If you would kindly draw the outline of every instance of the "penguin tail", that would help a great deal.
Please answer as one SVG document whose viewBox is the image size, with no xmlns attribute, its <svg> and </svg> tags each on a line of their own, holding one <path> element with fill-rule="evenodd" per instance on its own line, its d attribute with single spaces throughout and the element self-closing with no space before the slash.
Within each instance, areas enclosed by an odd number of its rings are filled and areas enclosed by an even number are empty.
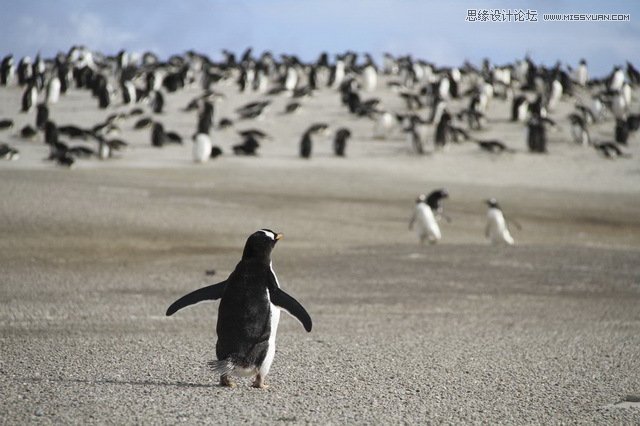
<svg viewBox="0 0 640 426">
<path fill-rule="evenodd" d="M 210 368 L 218 375 L 226 375 L 230 373 L 234 370 L 235 366 L 234 362 L 228 359 L 222 360 L 212 360 L 207 363 Z"/>
</svg>

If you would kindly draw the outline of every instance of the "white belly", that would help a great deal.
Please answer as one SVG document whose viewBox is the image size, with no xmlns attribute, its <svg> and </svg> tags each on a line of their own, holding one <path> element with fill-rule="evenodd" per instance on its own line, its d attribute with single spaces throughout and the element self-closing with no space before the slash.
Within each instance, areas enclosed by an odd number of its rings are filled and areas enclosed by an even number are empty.
<svg viewBox="0 0 640 426">
<path fill-rule="evenodd" d="M 209 160 L 210 156 L 211 156 L 212 146 L 211 142 L 208 136 L 204 134 L 198 134 L 194 142 L 193 149 L 193 158 L 194 162 L 199 163 L 203 163 Z"/>
<path fill-rule="evenodd" d="M 377 85 L 377 75 L 376 71 L 373 67 L 369 66 L 367 66 L 364 70 L 363 75 L 364 73 L 364 87 L 366 91 L 374 91 Z"/>
<path fill-rule="evenodd" d="M 424 236 L 429 239 L 430 242 L 438 242 L 441 238 L 441 232 L 436 219 L 431 209 L 428 205 L 422 203 L 416 206 L 417 211 L 416 214 L 416 231 L 419 236 Z"/>
<path fill-rule="evenodd" d="M 506 225 L 506 222 L 501 211 L 497 209 L 491 208 L 488 213 L 488 232 L 490 241 L 494 244 L 504 244 L 513 245 L 514 241 Z"/>
</svg>

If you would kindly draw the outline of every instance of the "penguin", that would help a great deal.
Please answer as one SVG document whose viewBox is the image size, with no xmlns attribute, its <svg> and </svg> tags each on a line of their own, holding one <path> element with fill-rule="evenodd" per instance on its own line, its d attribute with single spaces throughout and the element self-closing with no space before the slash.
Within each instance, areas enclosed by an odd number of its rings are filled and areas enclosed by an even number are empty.
<svg viewBox="0 0 640 426">
<path fill-rule="evenodd" d="M 575 79 L 576 83 L 583 87 L 587 85 L 588 79 L 588 75 L 587 62 L 585 59 L 581 59 L 578 67 L 575 71 Z"/>
<path fill-rule="evenodd" d="M 105 80 L 101 80 L 101 82 L 98 87 L 97 90 L 98 101 L 98 105 L 100 109 L 107 109 L 110 104 L 110 93 L 108 85 Z"/>
<path fill-rule="evenodd" d="M 612 92 L 616 92 L 621 90 L 623 85 L 625 81 L 625 76 L 623 70 L 619 66 L 615 66 L 614 69 L 609 77 L 608 82 L 608 90 Z"/>
<path fill-rule="evenodd" d="M 45 103 L 41 103 L 37 105 L 36 122 L 36 128 L 41 130 L 43 129 L 46 122 L 48 121 L 49 117 L 49 112 L 48 108 Z"/>
<path fill-rule="evenodd" d="M 7 86 L 12 81 L 15 70 L 14 63 L 14 59 L 12 54 L 7 54 L 2 60 L 0 64 L 0 86 Z"/>
<path fill-rule="evenodd" d="M 298 81 L 298 74 L 296 69 L 292 66 L 288 66 L 286 72 L 285 82 L 284 86 L 287 91 L 289 92 L 293 92 L 293 90 L 297 87 Z"/>
<path fill-rule="evenodd" d="M 523 122 L 526 120 L 526 116 L 528 111 L 528 102 L 526 97 L 522 95 L 513 98 L 512 104 L 511 117 L 511 122 Z"/>
<path fill-rule="evenodd" d="M 157 114 L 161 114 L 163 111 L 164 105 L 165 103 L 164 96 L 161 91 L 157 90 L 153 92 L 152 102 L 151 103 L 152 111 Z"/>
<path fill-rule="evenodd" d="M 440 119 L 436 127 L 435 134 L 435 145 L 438 147 L 444 147 L 449 139 L 450 128 L 452 117 L 450 113 L 445 109 L 442 114 Z"/>
<path fill-rule="evenodd" d="M 44 126 L 44 135 L 45 143 L 51 146 L 55 146 L 59 141 L 59 131 L 56 125 L 53 121 L 47 121 Z"/>
<path fill-rule="evenodd" d="M 198 116 L 197 133 L 209 134 L 212 126 L 214 122 L 214 104 L 208 101 L 205 101 L 202 106 L 202 110 L 200 112 Z"/>
<path fill-rule="evenodd" d="M 0 146 L 0 159 L 14 161 L 19 159 L 19 151 L 16 149 L 5 143 L 1 143 Z"/>
<path fill-rule="evenodd" d="M 20 131 L 20 136 L 25 139 L 34 139 L 37 134 L 37 130 L 32 127 L 29 125 L 25 125 Z"/>
<path fill-rule="evenodd" d="M 111 157 L 112 155 L 111 151 L 111 147 L 110 145 L 104 138 L 100 137 L 98 140 L 99 144 L 98 149 L 98 156 L 101 160 L 105 160 Z"/>
<path fill-rule="evenodd" d="M 363 86 L 364 90 L 370 92 L 375 90 L 377 86 L 377 71 L 373 63 L 371 62 L 364 67 L 363 72 Z"/>
<path fill-rule="evenodd" d="M 350 130 L 346 128 L 339 128 L 336 132 L 333 143 L 334 151 L 335 155 L 341 157 L 345 157 L 345 152 L 347 140 L 350 138 L 351 134 Z"/>
<path fill-rule="evenodd" d="M 378 114 L 374 126 L 373 137 L 379 139 L 385 139 L 389 136 L 393 129 L 393 128 L 397 121 L 395 119 L 393 114 L 387 111 L 383 111 Z"/>
<path fill-rule="evenodd" d="M 164 130 L 164 126 L 158 122 L 154 122 L 153 125 L 151 135 L 151 142 L 152 146 L 157 147 L 162 147 L 166 141 L 166 134 Z"/>
<path fill-rule="evenodd" d="M 604 142 L 596 143 L 592 146 L 605 157 L 611 159 L 618 157 L 623 158 L 631 158 L 631 154 L 623 152 L 618 146 L 618 144 L 610 141 L 606 141 Z"/>
<path fill-rule="evenodd" d="M 150 127 L 153 123 L 152 119 L 147 117 L 143 117 L 145 118 L 142 118 L 137 121 L 136 122 L 133 127 L 136 130 L 138 130 Z"/>
<path fill-rule="evenodd" d="M 489 239 L 493 245 L 501 244 L 514 245 L 514 240 L 510 232 L 503 212 L 496 199 L 492 198 L 484 201 L 488 205 L 487 220 L 487 224 L 485 230 L 485 237 Z"/>
<path fill-rule="evenodd" d="M 203 163 L 208 161 L 211 156 L 212 146 L 211 140 L 207 134 L 203 133 L 199 133 L 193 136 L 193 149 L 192 153 L 193 157 L 193 161 L 196 163 Z"/>
<path fill-rule="evenodd" d="M 199 289 L 180 298 L 168 308 L 166 315 L 170 316 L 182 308 L 206 300 L 220 300 L 216 330 L 218 338 L 216 345 L 216 360 L 209 362 L 209 366 L 220 376 L 220 386 L 227 387 L 236 386 L 231 376 L 254 376 L 252 387 L 263 389 L 267 387 L 265 380 L 274 358 L 276 336 L 281 310 L 284 310 L 299 321 L 307 332 L 312 331 L 312 320 L 303 306 L 294 298 L 281 289 L 272 265 L 271 254 L 277 242 L 284 236 L 269 229 L 262 229 L 248 236 L 241 259 L 234 270 L 225 281 Z"/>
<path fill-rule="evenodd" d="M 586 146 L 591 144 L 590 137 L 587 127 L 586 123 L 582 116 L 576 113 L 569 114 L 569 119 L 571 123 L 571 133 L 573 138 L 576 143 Z"/>
<path fill-rule="evenodd" d="M 620 91 L 613 95 L 611 102 L 611 109 L 613 113 L 615 119 L 622 120 L 626 119 L 628 102 L 627 104 L 625 95 Z"/>
<path fill-rule="evenodd" d="M 629 136 L 630 136 L 631 130 L 627 120 L 621 119 L 616 119 L 616 123 L 614 131 L 615 137 L 615 142 L 622 145 L 627 145 Z"/>
<path fill-rule="evenodd" d="M 48 104 L 56 104 L 59 99 L 61 88 L 61 83 L 59 78 L 55 72 L 49 80 L 46 87 L 46 91 L 45 102 Z"/>
<path fill-rule="evenodd" d="M 554 79 L 551 84 L 550 92 L 549 97 L 547 103 L 547 108 L 549 111 L 553 111 L 557 105 L 563 93 L 563 87 L 558 79 Z"/>
<path fill-rule="evenodd" d="M 534 116 L 529 121 L 527 125 L 527 142 L 530 152 L 541 153 L 547 153 L 546 146 L 547 141 L 545 125 L 543 120 Z"/>
<path fill-rule="evenodd" d="M 0 131 L 12 128 L 14 124 L 13 120 L 9 119 L 1 119 L 0 122 Z"/>
<path fill-rule="evenodd" d="M 249 129 L 251 130 L 239 131 L 238 134 L 242 137 L 243 141 L 241 144 L 234 145 L 232 148 L 235 155 L 256 156 L 257 154 L 257 150 L 260 146 L 259 140 L 266 138 L 270 138 L 267 134 L 259 130 L 255 129 Z"/>
<path fill-rule="evenodd" d="M 296 101 L 288 103 L 285 107 L 285 109 L 282 114 L 290 114 L 295 112 L 299 110 L 299 109 L 302 105 L 302 104 L 298 102 L 294 102 Z"/>
<path fill-rule="evenodd" d="M 439 203 L 440 199 L 448 197 L 446 190 L 438 190 L 432 192 L 428 197 L 424 194 L 419 195 L 415 202 L 415 207 L 413 215 L 409 223 L 409 230 L 415 227 L 421 246 L 427 241 L 431 244 L 435 244 L 442 239 L 441 232 L 437 220 L 438 212 L 441 208 Z"/>
<path fill-rule="evenodd" d="M 346 74 L 345 68 L 345 64 L 341 55 L 336 60 L 335 64 L 332 68 L 330 77 L 328 83 L 329 86 L 335 89 L 340 87 Z"/>
<path fill-rule="evenodd" d="M 30 82 L 24 92 L 22 99 L 21 112 L 29 112 L 36 103 L 38 94 L 37 89 L 34 83 Z"/>
<path fill-rule="evenodd" d="M 311 157 L 312 149 L 312 141 L 311 136 L 317 133 L 324 132 L 328 127 L 328 125 L 324 123 L 318 123 L 311 126 L 306 130 L 301 139 L 300 143 L 300 147 L 299 154 L 301 158 L 309 159 Z"/>
<path fill-rule="evenodd" d="M 127 105 L 128 104 L 134 103 L 137 101 L 136 88 L 132 81 L 128 80 L 123 80 L 121 83 L 121 87 L 123 104 Z"/>
</svg>

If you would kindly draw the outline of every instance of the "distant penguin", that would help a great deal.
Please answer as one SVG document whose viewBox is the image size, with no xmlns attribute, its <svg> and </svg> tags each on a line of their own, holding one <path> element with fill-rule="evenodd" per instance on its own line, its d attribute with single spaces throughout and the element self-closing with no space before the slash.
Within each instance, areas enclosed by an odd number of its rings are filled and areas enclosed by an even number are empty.
<svg viewBox="0 0 640 426">
<path fill-rule="evenodd" d="M 29 112 L 34 105 L 36 104 L 38 95 L 37 88 L 33 83 L 29 83 L 26 88 L 23 94 L 22 98 L 21 111 L 24 112 Z"/>
<path fill-rule="evenodd" d="M 14 59 L 12 54 L 7 54 L 2 60 L 0 64 L 0 86 L 6 86 L 11 83 L 15 72 L 14 65 Z"/>
<path fill-rule="evenodd" d="M 522 95 L 514 97 L 512 102 L 511 119 L 512 122 L 525 122 L 528 110 L 528 102 L 526 97 Z"/>
<path fill-rule="evenodd" d="M 547 152 L 546 145 L 547 141 L 546 136 L 546 130 L 544 122 L 541 118 L 534 117 L 529 120 L 527 127 L 527 142 L 530 152 L 539 153 L 543 153 Z"/>
<path fill-rule="evenodd" d="M 581 86 L 585 87 L 588 81 L 588 74 L 587 63 L 585 59 L 581 59 L 578 67 L 576 70 L 575 81 Z"/>
<path fill-rule="evenodd" d="M 631 133 L 629 128 L 628 121 L 623 119 L 616 119 L 616 123 L 614 131 L 615 137 L 616 142 L 622 145 L 628 145 L 628 139 Z"/>
<path fill-rule="evenodd" d="M 271 253 L 277 243 L 283 236 L 268 229 L 263 229 L 254 233 L 247 239 L 241 260 L 226 281 L 199 289 L 180 298 L 169 307 L 165 315 L 169 316 L 183 308 L 205 300 L 220 300 L 216 330 L 218 338 L 216 345 L 216 360 L 209 362 L 210 367 L 220 376 L 220 385 L 227 387 L 235 386 L 231 376 L 254 376 L 253 387 L 266 388 L 265 378 L 269 372 L 275 353 L 276 334 L 280 316 L 280 309 L 284 310 L 301 322 L 307 332 L 312 330 L 312 321 L 308 313 L 298 301 L 282 290 L 272 266 Z"/>
<path fill-rule="evenodd" d="M 157 147 L 161 147 L 165 144 L 167 137 L 164 128 L 162 124 L 158 122 L 154 122 L 152 127 L 151 136 L 151 142 L 152 146 Z"/>
<path fill-rule="evenodd" d="M 102 138 L 99 139 L 98 155 L 101 160 L 105 160 L 111 157 L 111 148 L 108 142 L 106 141 Z"/>
<path fill-rule="evenodd" d="M 212 126 L 214 122 L 214 104 L 208 101 L 205 101 L 202 106 L 202 108 L 198 116 L 197 133 L 203 133 L 208 135 Z"/>
<path fill-rule="evenodd" d="M 31 57 L 26 56 L 21 58 L 18 64 L 17 71 L 18 82 L 19 86 L 23 86 L 32 80 L 33 73 Z"/>
<path fill-rule="evenodd" d="M 298 75 L 297 71 L 293 66 L 289 66 L 286 71 L 285 84 L 284 86 L 287 91 L 291 92 L 297 87 L 298 81 Z"/>
<path fill-rule="evenodd" d="M 377 72 L 375 66 L 371 63 L 364 67 L 363 72 L 363 86 L 364 90 L 370 92 L 375 90 L 377 86 Z"/>
<path fill-rule="evenodd" d="M 346 73 L 345 70 L 345 64 L 342 58 L 338 58 L 335 64 L 332 68 L 331 78 L 330 76 L 329 83 L 332 88 L 336 88 L 340 87 L 344 79 Z"/>
<path fill-rule="evenodd" d="M 46 92 L 45 102 L 48 104 L 56 104 L 59 99 L 61 87 L 61 83 L 60 80 L 56 74 L 53 74 L 47 83 Z"/>
<path fill-rule="evenodd" d="M 49 118 L 49 112 L 48 108 L 45 103 L 41 103 L 37 105 L 36 122 L 36 128 L 42 130 L 44 127 Z"/>
<path fill-rule="evenodd" d="M 164 105 L 165 103 L 164 96 L 161 91 L 157 90 L 153 92 L 151 107 L 152 107 L 152 111 L 157 114 L 161 114 L 163 111 Z"/>
<path fill-rule="evenodd" d="M 547 104 L 547 108 L 551 111 L 555 109 L 557 105 L 560 100 L 563 93 L 563 88 L 560 82 L 556 79 L 554 79 L 551 84 L 549 96 Z"/>
<path fill-rule="evenodd" d="M 448 75 L 444 75 L 440 80 L 438 84 L 438 94 L 439 98 L 445 100 L 449 99 L 450 95 L 450 80 Z"/>
<path fill-rule="evenodd" d="M 8 160 L 10 161 L 14 161 L 19 159 L 19 151 L 16 149 L 5 143 L 0 143 L 0 159 Z"/>
<path fill-rule="evenodd" d="M 137 100 L 136 88 L 132 81 L 128 80 L 124 80 L 121 84 L 121 88 L 122 94 L 123 104 L 128 105 L 136 102 Z"/>
<path fill-rule="evenodd" d="M 431 113 L 428 119 L 428 123 L 435 124 L 439 123 L 441 119 L 443 113 L 447 107 L 447 102 L 438 96 L 433 100 L 433 105 L 431 111 Z"/>
<path fill-rule="evenodd" d="M 571 132 L 574 142 L 575 142 L 581 145 L 586 146 L 591 144 L 590 137 L 587 127 L 586 123 L 582 116 L 578 114 L 574 113 L 570 114 L 569 118 L 571 125 Z"/>
<path fill-rule="evenodd" d="M 628 106 L 625 96 L 621 90 L 613 95 L 611 102 L 611 110 L 613 114 L 615 119 L 619 119 L 624 120 L 627 114 Z"/>
<path fill-rule="evenodd" d="M 625 81 L 625 77 L 624 73 L 620 67 L 616 66 L 613 71 L 609 78 L 609 85 L 608 87 L 609 91 L 616 92 L 621 90 L 623 85 Z"/>
<path fill-rule="evenodd" d="M 59 142 L 58 137 L 59 139 L 59 134 L 58 129 L 55 123 L 49 120 L 45 123 L 44 130 L 44 137 L 45 143 L 51 146 L 55 146 Z"/>
<path fill-rule="evenodd" d="M 98 102 L 99 100 L 98 104 L 100 109 L 105 109 L 109 107 L 110 103 L 110 93 L 108 85 L 105 81 L 104 83 L 99 86 L 97 90 Z"/>
<path fill-rule="evenodd" d="M 436 217 L 436 214 L 432 208 L 427 202 L 428 198 L 425 194 L 421 194 L 416 200 L 413 215 L 409 223 L 409 229 L 415 229 L 421 245 L 427 241 L 431 244 L 434 244 L 441 240 L 442 236 Z"/>
<path fill-rule="evenodd" d="M 452 98 L 459 98 L 459 86 L 461 79 L 461 74 L 459 69 L 457 68 L 453 68 L 450 72 L 450 88 L 449 92 Z"/>
<path fill-rule="evenodd" d="M 319 123 L 311 126 L 307 129 L 301 138 L 299 154 L 301 158 L 307 159 L 311 157 L 312 149 L 312 136 L 317 133 L 324 132 L 328 127 L 328 125 L 323 123 Z"/>
<path fill-rule="evenodd" d="M 212 144 L 209 135 L 203 133 L 199 133 L 194 136 L 193 141 L 193 161 L 196 163 L 203 163 L 208 161 L 211 156 L 212 148 Z"/>
<path fill-rule="evenodd" d="M 346 148 L 347 140 L 350 138 L 351 134 L 350 130 L 346 128 L 341 128 L 335 133 L 333 144 L 335 156 L 344 157 Z"/>
<path fill-rule="evenodd" d="M 411 152 L 421 155 L 425 153 L 424 144 L 422 138 L 420 134 L 414 126 L 404 130 L 407 134 L 407 143 Z"/>
<path fill-rule="evenodd" d="M 504 214 L 495 198 L 490 199 L 485 201 L 488 206 L 487 219 L 487 224 L 485 230 L 485 235 L 494 245 L 501 244 L 514 245 L 514 240 L 510 233 L 505 219 Z"/>
<path fill-rule="evenodd" d="M 444 147 L 449 139 L 451 121 L 452 119 L 451 115 L 446 109 L 442 114 L 441 118 L 436 127 L 435 134 L 435 145 L 438 147 Z"/>
<path fill-rule="evenodd" d="M 374 125 L 373 138 L 385 139 L 389 136 L 397 121 L 396 120 L 393 114 L 387 111 L 382 111 L 377 117 Z"/>
<path fill-rule="evenodd" d="M 1 119 L 0 122 L 0 131 L 9 129 L 13 127 L 14 125 L 14 121 L 10 119 Z"/>
</svg>

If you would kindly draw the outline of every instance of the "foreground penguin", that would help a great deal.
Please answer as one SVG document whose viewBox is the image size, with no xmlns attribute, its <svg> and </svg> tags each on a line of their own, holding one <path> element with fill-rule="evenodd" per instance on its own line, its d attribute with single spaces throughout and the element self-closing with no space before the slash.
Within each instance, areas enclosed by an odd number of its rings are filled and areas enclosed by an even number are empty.
<svg viewBox="0 0 640 426">
<path fill-rule="evenodd" d="M 503 212 L 495 198 L 492 198 L 485 201 L 488 206 L 487 219 L 487 224 L 485 230 L 485 236 L 490 239 L 491 243 L 495 245 L 501 244 L 514 245 L 514 240 L 509 231 Z"/>
<path fill-rule="evenodd" d="M 260 388 L 268 387 L 264 382 L 274 358 L 276 333 L 281 309 L 285 310 L 299 320 L 308 333 L 312 328 L 312 321 L 305 309 L 296 300 L 281 289 L 277 278 L 272 268 L 271 253 L 276 243 L 283 236 L 268 229 L 262 229 L 251 235 L 247 240 L 241 260 L 226 281 L 199 289 L 180 298 L 169 307 L 166 313 L 168 317 L 184 307 L 206 300 L 221 300 L 218 312 L 216 354 L 217 360 L 209 362 L 213 370 L 220 375 L 220 385 L 230 387 L 235 385 L 229 376 L 255 376 L 253 387 Z"/>
</svg>

